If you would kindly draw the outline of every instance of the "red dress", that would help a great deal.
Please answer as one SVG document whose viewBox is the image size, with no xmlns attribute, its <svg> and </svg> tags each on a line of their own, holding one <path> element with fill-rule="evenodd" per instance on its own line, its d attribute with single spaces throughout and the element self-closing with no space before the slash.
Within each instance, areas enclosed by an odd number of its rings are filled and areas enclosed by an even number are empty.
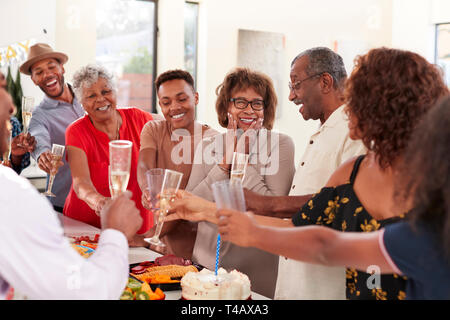
<svg viewBox="0 0 450 320">
<path fill-rule="evenodd" d="M 87 157 L 91 181 L 98 192 L 106 197 L 111 197 L 109 186 L 108 174 L 109 158 L 109 139 L 107 134 L 96 129 L 91 122 L 88 115 L 72 123 L 66 130 L 66 146 L 71 146 L 76 147 L 84 151 Z M 147 122 L 153 119 L 151 114 L 136 108 L 118 108 L 122 121 L 119 134 L 121 140 L 128 140 L 133 143 L 132 150 L 130 176 L 127 189 L 133 193 L 132 200 L 134 200 L 143 220 L 142 225 L 138 233 L 142 234 L 149 230 L 153 224 L 153 220 L 152 213 L 143 207 L 141 201 L 141 197 L 142 193 L 137 181 L 137 166 L 140 147 L 140 136 L 142 129 Z M 84 201 L 79 199 L 74 191 L 73 182 L 68 195 L 66 199 L 63 211 L 64 215 L 100 228 L 100 218 Z"/>
</svg>

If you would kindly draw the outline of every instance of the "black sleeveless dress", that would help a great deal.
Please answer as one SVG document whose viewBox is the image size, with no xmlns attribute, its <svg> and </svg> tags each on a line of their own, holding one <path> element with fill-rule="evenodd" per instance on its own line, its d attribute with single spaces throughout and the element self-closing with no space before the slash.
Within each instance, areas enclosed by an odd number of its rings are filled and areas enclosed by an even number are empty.
<svg viewBox="0 0 450 320">
<path fill-rule="evenodd" d="M 309 201 L 293 216 L 292 221 L 295 226 L 316 225 L 321 225 L 329 227 L 336 230 L 347 232 L 370 232 L 378 230 L 387 225 L 401 220 L 404 216 L 394 217 L 382 220 L 375 220 L 364 208 L 355 193 L 353 187 L 354 182 L 361 163 L 364 158 L 362 154 L 355 162 L 350 178 L 350 182 L 336 187 L 325 187 Z M 406 277 L 395 274 L 380 275 L 380 287 L 374 288 L 376 282 L 371 274 L 354 269 L 347 268 L 346 275 L 346 293 L 347 299 L 354 300 L 401 300 L 405 298 L 406 281 Z"/>
</svg>

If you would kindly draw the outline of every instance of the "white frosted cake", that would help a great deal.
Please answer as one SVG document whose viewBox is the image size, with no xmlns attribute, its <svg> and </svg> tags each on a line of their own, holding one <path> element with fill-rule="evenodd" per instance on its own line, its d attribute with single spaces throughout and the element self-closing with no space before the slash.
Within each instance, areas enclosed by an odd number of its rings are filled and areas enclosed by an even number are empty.
<svg viewBox="0 0 450 320">
<path fill-rule="evenodd" d="M 181 278 L 182 299 L 189 300 L 246 300 L 251 299 L 250 281 L 248 277 L 244 274 L 235 270 L 228 272 L 222 268 L 219 268 L 217 277 L 214 272 L 204 269 L 199 272 L 189 272 Z"/>
</svg>

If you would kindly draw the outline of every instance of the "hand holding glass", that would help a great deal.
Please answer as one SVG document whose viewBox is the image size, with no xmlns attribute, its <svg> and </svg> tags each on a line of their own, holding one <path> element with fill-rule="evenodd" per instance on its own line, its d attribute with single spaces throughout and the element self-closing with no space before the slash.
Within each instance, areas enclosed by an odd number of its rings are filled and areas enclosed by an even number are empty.
<svg viewBox="0 0 450 320">
<path fill-rule="evenodd" d="M 55 144 L 52 145 L 51 160 L 51 164 L 50 175 L 47 188 L 47 191 L 43 193 L 45 195 L 51 197 L 56 197 L 56 195 L 51 192 L 53 184 L 56 174 L 58 170 L 58 164 L 62 159 L 64 153 L 65 147 L 66 146 Z"/>
<path fill-rule="evenodd" d="M 109 142 L 110 165 L 109 166 L 109 182 L 111 195 L 113 198 L 126 191 L 130 175 L 132 142 L 127 140 L 115 140 Z"/>
<path fill-rule="evenodd" d="M 164 177 L 160 193 L 160 200 L 159 213 L 157 219 L 156 227 L 154 236 L 151 238 L 145 238 L 144 240 L 156 246 L 164 247 L 165 245 L 159 238 L 164 223 L 164 219 L 170 208 L 170 203 L 175 197 L 182 179 L 183 174 L 179 172 L 167 169 L 165 169 Z"/>
<path fill-rule="evenodd" d="M 11 153 L 12 132 L 11 127 L 12 127 L 9 119 L 7 120 L 6 121 L 6 127 L 8 131 L 9 135 L 7 138 L 7 142 L 6 149 L 2 155 L 3 160 L 3 164 L 6 165 L 9 161 L 9 160 Z"/>
<path fill-rule="evenodd" d="M 34 107 L 34 98 L 32 97 L 23 96 L 22 99 L 22 116 L 23 130 L 24 134 L 27 134 L 30 121 L 32 116 L 32 112 Z"/>
<path fill-rule="evenodd" d="M 245 200 L 241 180 L 239 179 L 235 179 L 233 180 L 224 180 L 216 182 L 212 184 L 212 188 L 213 194 L 217 209 L 224 209 L 226 208 L 239 211 L 244 212 L 246 211 Z M 223 279 L 218 278 L 217 272 L 219 264 L 220 252 L 220 247 L 221 239 L 220 234 L 218 234 L 216 248 L 216 256 L 215 269 L 216 281 L 219 282 Z"/>
</svg>

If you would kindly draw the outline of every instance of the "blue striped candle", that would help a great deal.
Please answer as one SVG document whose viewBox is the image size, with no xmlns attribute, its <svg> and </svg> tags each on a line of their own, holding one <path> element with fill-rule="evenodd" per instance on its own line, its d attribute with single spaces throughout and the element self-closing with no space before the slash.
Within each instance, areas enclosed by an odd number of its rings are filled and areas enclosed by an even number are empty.
<svg viewBox="0 0 450 320">
<path fill-rule="evenodd" d="M 216 253 L 215 270 L 215 274 L 217 277 L 218 269 L 219 260 L 220 252 L 221 238 L 220 234 L 218 234 L 216 248 Z"/>
</svg>

